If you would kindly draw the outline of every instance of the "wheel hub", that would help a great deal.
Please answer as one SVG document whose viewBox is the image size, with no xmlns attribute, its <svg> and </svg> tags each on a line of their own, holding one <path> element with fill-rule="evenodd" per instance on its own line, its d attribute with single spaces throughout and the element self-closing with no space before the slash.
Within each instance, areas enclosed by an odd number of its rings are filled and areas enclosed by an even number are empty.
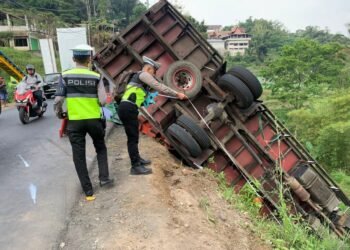
<svg viewBox="0 0 350 250">
<path fill-rule="evenodd" d="M 192 74 L 188 71 L 184 69 L 180 69 L 182 70 L 177 71 L 174 76 L 174 80 L 177 87 L 186 90 L 192 88 L 194 84 L 194 78 Z"/>
</svg>

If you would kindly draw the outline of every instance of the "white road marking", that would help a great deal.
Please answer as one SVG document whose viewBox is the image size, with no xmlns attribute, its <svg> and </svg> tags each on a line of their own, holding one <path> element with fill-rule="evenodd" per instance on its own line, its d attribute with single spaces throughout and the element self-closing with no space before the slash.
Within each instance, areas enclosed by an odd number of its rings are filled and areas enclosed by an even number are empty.
<svg viewBox="0 0 350 250">
<path fill-rule="evenodd" d="M 92 158 L 88 157 L 86 157 L 87 160 L 92 162 L 94 160 Z"/>
<path fill-rule="evenodd" d="M 21 159 L 24 164 L 26 168 L 30 167 L 29 163 L 19 154 L 17 156 Z"/>
<path fill-rule="evenodd" d="M 30 194 L 34 204 L 36 204 L 36 200 L 37 188 L 34 184 L 31 183 L 29 187 Z"/>
</svg>

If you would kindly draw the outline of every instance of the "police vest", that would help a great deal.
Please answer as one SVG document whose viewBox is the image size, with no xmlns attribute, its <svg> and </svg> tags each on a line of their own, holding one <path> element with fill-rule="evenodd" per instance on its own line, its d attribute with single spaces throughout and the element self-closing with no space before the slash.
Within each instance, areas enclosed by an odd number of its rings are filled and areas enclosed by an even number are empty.
<svg viewBox="0 0 350 250">
<path fill-rule="evenodd" d="M 139 107 L 141 107 L 144 102 L 148 92 L 147 91 L 146 89 L 147 85 L 142 82 L 139 78 L 140 73 L 142 72 L 138 72 L 132 77 L 126 88 L 126 90 L 122 98 L 122 100 L 127 101 L 125 100 L 130 101 L 134 103 Z"/>
<path fill-rule="evenodd" d="M 73 68 L 73 69 L 63 72 L 62 77 L 65 83 L 66 87 L 66 96 L 68 115 L 69 120 L 75 120 L 96 119 L 101 118 L 101 113 L 100 106 L 98 98 L 98 84 L 100 80 L 100 76 L 99 74 L 84 68 Z"/>
</svg>

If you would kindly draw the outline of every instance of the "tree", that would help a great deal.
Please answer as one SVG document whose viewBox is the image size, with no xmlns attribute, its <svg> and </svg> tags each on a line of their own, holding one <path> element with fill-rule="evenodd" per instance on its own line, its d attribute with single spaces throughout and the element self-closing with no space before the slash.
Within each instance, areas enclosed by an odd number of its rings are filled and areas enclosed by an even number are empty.
<svg viewBox="0 0 350 250">
<path fill-rule="evenodd" d="M 271 21 L 263 19 L 254 19 L 250 17 L 244 22 L 240 22 L 238 26 L 243 27 L 248 34 L 252 35 L 252 39 L 250 45 L 251 49 L 247 52 L 250 56 L 254 55 L 260 63 L 264 61 L 269 52 L 279 49 L 282 46 L 287 43 L 289 39 L 288 34 L 284 27 L 281 23 L 275 21 Z"/>
<path fill-rule="evenodd" d="M 321 44 L 313 40 L 301 39 L 290 45 L 286 45 L 281 49 L 279 56 L 267 63 L 267 65 L 261 72 L 267 81 L 273 82 L 270 85 L 272 92 L 272 96 L 290 105 L 295 109 L 300 108 L 305 105 L 310 97 L 318 96 L 330 89 L 336 89 L 341 86 L 337 85 L 342 70 L 344 66 L 343 57 L 341 51 L 342 47 L 338 43 Z"/>
<path fill-rule="evenodd" d="M 135 21 L 136 20 L 147 11 L 147 6 L 140 2 L 138 3 L 137 3 L 134 7 L 132 11 L 131 22 Z"/>
<path fill-rule="evenodd" d="M 111 14 L 112 5 L 111 0 L 99 0 L 96 7 L 99 18 L 104 19 L 106 20 L 111 18 L 110 14 Z"/>
<path fill-rule="evenodd" d="M 48 14 L 51 13 L 60 17 L 62 21 L 71 24 L 76 24 L 81 22 L 87 19 L 86 14 L 86 10 L 85 5 L 83 0 L 62 0 L 58 1 L 46 0 L 17 0 L 16 2 L 12 2 L 17 4 L 17 7 L 20 7 L 34 11 Z"/>
<path fill-rule="evenodd" d="M 310 100 L 309 108 L 304 108 L 292 111 L 288 113 L 288 126 L 307 147 L 312 152 L 314 156 L 330 169 L 339 168 L 346 169 L 349 174 L 350 172 L 350 154 L 346 153 L 350 151 L 350 114 L 349 110 L 350 104 L 350 89 L 348 88 L 343 91 L 338 91 L 334 94 L 320 99 L 314 99 Z"/>
<path fill-rule="evenodd" d="M 185 19 L 186 18 L 188 22 L 190 22 L 195 29 L 205 38 L 207 38 L 207 26 L 204 21 L 203 19 L 201 22 L 198 21 L 193 17 L 189 15 L 185 15 Z"/>
<path fill-rule="evenodd" d="M 232 25 L 228 25 L 230 26 L 224 26 L 222 30 L 225 31 L 231 31 L 234 26 Z"/>
<path fill-rule="evenodd" d="M 330 34 L 328 30 L 323 30 L 318 27 L 312 26 L 308 26 L 303 30 L 297 30 L 295 34 L 296 38 L 303 38 L 315 40 L 321 43 L 337 42 L 344 45 L 349 45 L 350 43 L 350 39 L 345 36 L 341 34 Z"/>
</svg>

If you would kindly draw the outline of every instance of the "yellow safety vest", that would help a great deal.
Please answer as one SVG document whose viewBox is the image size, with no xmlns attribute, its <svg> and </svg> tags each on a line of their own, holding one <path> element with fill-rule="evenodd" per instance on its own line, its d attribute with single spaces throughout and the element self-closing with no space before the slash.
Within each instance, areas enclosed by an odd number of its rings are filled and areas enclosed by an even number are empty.
<svg viewBox="0 0 350 250">
<path fill-rule="evenodd" d="M 75 120 L 96 119 L 101 118 L 101 110 L 98 98 L 98 84 L 100 80 L 100 76 L 99 74 L 88 69 L 80 68 L 73 68 L 73 69 L 63 72 L 62 77 L 65 83 L 66 89 L 66 96 L 68 116 L 68 120 Z"/>
<path fill-rule="evenodd" d="M 138 72 L 133 78 L 132 76 L 131 82 L 127 85 L 126 90 L 122 98 L 123 101 L 129 100 L 131 94 L 135 94 L 136 98 L 135 103 L 138 107 L 141 107 L 144 102 L 147 95 L 147 91 L 144 89 L 143 84 L 139 79 L 139 74 L 142 72 Z"/>
</svg>

